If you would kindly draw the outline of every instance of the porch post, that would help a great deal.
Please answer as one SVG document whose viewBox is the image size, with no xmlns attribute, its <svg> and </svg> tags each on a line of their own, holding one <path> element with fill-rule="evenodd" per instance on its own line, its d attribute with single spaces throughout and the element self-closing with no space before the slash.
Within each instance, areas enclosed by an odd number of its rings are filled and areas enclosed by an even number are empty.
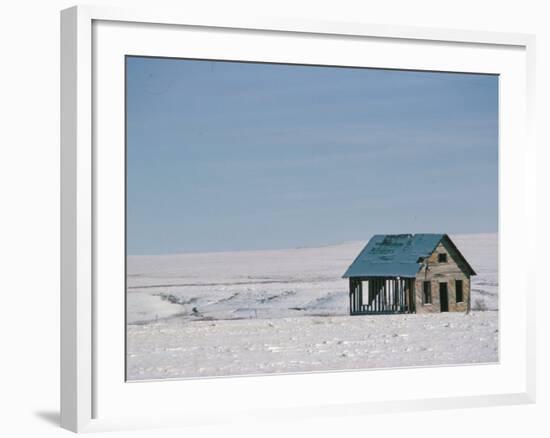
<svg viewBox="0 0 550 438">
<path fill-rule="evenodd" d="M 350 309 L 350 315 L 354 314 L 353 313 L 353 293 L 354 295 L 353 286 L 353 281 L 351 277 L 349 279 L 349 291 Z"/>
</svg>

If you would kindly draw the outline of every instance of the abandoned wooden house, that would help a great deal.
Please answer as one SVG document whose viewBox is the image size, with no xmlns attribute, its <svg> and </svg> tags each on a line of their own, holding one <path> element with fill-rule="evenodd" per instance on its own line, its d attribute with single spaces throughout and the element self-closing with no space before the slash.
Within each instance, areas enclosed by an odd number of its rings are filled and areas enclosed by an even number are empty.
<svg viewBox="0 0 550 438">
<path fill-rule="evenodd" d="M 452 312 L 464 312 L 470 310 L 470 277 L 476 274 L 447 234 L 401 234 L 397 235 L 374 235 L 344 274 L 342 278 L 349 278 L 350 315 L 374 314 Z"/>
</svg>

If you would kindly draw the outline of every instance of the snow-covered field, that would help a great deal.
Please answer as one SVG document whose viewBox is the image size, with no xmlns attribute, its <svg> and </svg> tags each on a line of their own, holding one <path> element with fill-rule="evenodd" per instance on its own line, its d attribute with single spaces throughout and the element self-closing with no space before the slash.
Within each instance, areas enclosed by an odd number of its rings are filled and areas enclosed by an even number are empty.
<svg viewBox="0 0 550 438">
<path fill-rule="evenodd" d="M 128 258 L 127 327 L 127 365 L 129 380 L 268 373 L 489 362 L 498 361 L 498 292 L 497 269 L 498 240 L 496 234 L 450 236 L 478 274 L 473 280 L 472 307 L 490 311 L 459 314 L 372 316 L 348 316 L 348 283 L 340 277 L 366 242 L 355 242 L 316 248 L 302 248 L 282 250 L 186 254 L 159 256 L 132 256 Z"/>
</svg>

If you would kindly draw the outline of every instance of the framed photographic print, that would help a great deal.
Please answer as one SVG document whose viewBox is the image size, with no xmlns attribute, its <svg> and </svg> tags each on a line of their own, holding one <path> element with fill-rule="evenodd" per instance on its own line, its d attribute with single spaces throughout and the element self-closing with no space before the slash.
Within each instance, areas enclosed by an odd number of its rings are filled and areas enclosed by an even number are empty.
<svg viewBox="0 0 550 438">
<path fill-rule="evenodd" d="M 275 418 L 518 403 L 534 402 L 534 272 L 524 255 L 534 246 L 535 149 L 531 136 L 534 40 L 528 35 L 285 20 L 233 19 L 90 7 L 77 7 L 62 11 L 62 426 L 75 431 L 233 421 L 246 417 Z"/>
</svg>

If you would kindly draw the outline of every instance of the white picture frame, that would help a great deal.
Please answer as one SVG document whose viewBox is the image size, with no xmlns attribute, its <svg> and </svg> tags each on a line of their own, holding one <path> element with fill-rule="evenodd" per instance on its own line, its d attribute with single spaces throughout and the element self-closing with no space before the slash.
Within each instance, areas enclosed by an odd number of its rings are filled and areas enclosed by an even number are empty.
<svg viewBox="0 0 550 438">
<path fill-rule="evenodd" d="M 530 251 L 535 247 L 535 145 L 533 134 L 535 38 L 530 35 L 286 19 L 233 17 L 194 16 L 192 11 L 132 10 L 96 6 L 77 6 L 61 12 L 61 426 L 76 432 L 212 423 L 248 418 L 273 419 L 410 410 L 531 403 L 535 401 L 535 270 L 524 261 L 512 260 L 512 253 Z M 347 372 L 135 383 L 125 383 L 120 365 L 124 361 L 121 340 L 124 314 L 121 310 L 120 270 L 123 265 L 119 244 L 125 231 L 115 211 L 112 222 L 103 220 L 106 210 L 121 208 L 120 140 L 124 117 L 120 110 L 124 95 L 121 57 L 128 53 L 181 57 L 184 38 L 192 38 L 192 47 L 185 48 L 189 57 L 290 62 L 451 71 L 474 71 L 501 74 L 500 153 L 500 281 L 503 292 L 500 297 L 501 363 L 492 365 Z M 382 397 L 384 379 L 406 383 L 413 374 L 416 380 L 429 379 L 431 388 L 397 386 Z M 359 372 L 373 391 L 349 390 L 350 375 Z M 452 375 L 460 376 L 450 388 L 441 388 L 440 382 Z M 222 35 L 224 40 L 230 39 L 241 52 L 223 46 Z M 298 388 L 291 403 L 285 395 L 290 388 Z M 196 398 L 177 397 L 185 384 L 185 394 L 195 394 Z M 104 298 L 108 289 L 113 301 L 108 307 Z M 372 54 L 370 60 L 359 59 L 364 50 Z M 323 394 L 310 390 L 322 386 Z M 520 237 L 517 229 L 529 230 Z M 381 385 L 377 390 L 372 373 Z M 312 58 L 304 59 L 306 49 Z M 521 291 L 513 297 L 511 290 Z"/>
</svg>

